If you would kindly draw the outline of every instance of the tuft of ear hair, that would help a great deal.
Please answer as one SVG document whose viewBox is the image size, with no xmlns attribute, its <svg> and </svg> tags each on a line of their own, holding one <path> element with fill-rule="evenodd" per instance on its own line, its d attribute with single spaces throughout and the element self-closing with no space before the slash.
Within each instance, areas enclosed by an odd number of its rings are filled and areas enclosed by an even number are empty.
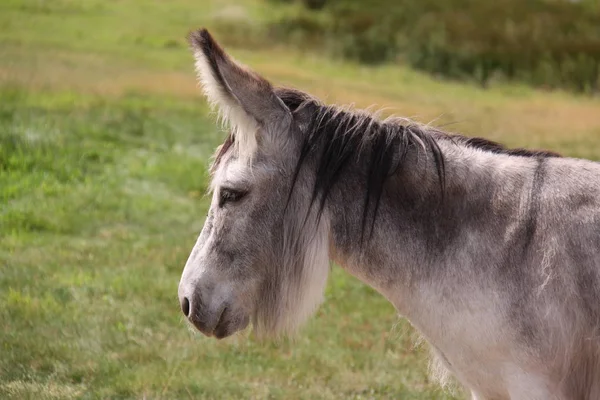
<svg viewBox="0 0 600 400">
<path fill-rule="evenodd" d="M 258 146 L 259 140 L 259 135 L 271 135 L 284 128 L 284 124 L 290 125 L 292 119 L 290 111 L 276 94 L 271 84 L 265 79 L 228 56 L 205 28 L 189 33 L 188 40 L 196 60 L 196 68 L 203 91 L 212 107 L 217 110 L 220 118 L 230 129 L 234 139 L 234 145 L 240 158 L 251 160 Z"/>
</svg>

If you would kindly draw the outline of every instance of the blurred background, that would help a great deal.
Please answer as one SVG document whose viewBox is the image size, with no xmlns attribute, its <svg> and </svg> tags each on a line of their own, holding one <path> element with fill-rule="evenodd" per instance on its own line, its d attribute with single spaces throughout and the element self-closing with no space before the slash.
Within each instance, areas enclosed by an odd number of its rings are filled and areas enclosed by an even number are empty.
<svg viewBox="0 0 600 400">
<path fill-rule="evenodd" d="M 221 342 L 192 333 L 183 320 L 177 300 L 177 285 L 182 268 L 201 228 L 207 208 L 208 159 L 223 137 L 199 92 L 185 36 L 191 30 L 205 25 L 230 53 L 277 84 L 297 87 L 330 102 L 377 108 L 471 136 L 483 136 L 509 145 L 552 149 L 566 155 L 600 160 L 600 5 L 597 0 L 236 0 L 21 0 L 0 1 L 0 398 L 22 399 L 140 398 L 272 399 L 463 399 L 461 391 L 443 392 L 427 378 L 427 353 L 410 327 L 383 298 L 336 267 L 332 271 L 324 305 L 296 339 L 258 344 L 247 332 Z"/>
</svg>

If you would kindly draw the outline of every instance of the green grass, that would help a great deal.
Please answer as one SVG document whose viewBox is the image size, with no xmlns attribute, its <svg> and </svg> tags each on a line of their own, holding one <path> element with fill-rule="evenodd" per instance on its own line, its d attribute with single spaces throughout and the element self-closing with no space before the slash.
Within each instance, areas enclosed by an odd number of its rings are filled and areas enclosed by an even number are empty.
<svg viewBox="0 0 600 400">
<path fill-rule="evenodd" d="M 570 155 L 600 159 L 600 101 L 561 93 L 542 93 L 520 86 L 500 86 L 486 92 L 473 86 L 439 82 L 403 67 L 363 68 L 260 43 L 244 47 L 239 33 L 223 30 L 223 18 L 241 18 L 259 26 L 268 8 L 256 1 L 170 2 L 114 1 L 2 1 L 0 12 L 0 398 L 281 398 L 357 398 L 453 399 L 427 380 L 427 352 L 414 345 L 416 335 L 380 295 L 334 267 L 323 307 L 293 342 L 260 343 L 245 334 L 220 342 L 192 333 L 183 320 L 176 296 L 180 273 L 203 222 L 208 202 L 206 197 L 208 157 L 222 138 L 195 87 L 191 58 L 182 39 L 190 28 L 207 25 L 217 30 L 236 56 L 277 82 L 299 86 L 331 101 L 394 107 L 400 115 L 417 115 L 420 121 L 459 122 L 451 128 L 504 141 L 512 145 L 548 147 Z"/>
</svg>

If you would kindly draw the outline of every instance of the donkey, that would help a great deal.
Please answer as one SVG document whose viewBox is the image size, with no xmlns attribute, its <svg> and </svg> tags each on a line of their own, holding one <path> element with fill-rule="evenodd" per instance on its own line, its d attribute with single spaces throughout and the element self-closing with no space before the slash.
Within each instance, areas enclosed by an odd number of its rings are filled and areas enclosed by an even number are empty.
<svg viewBox="0 0 600 400">
<path fill-rule="evenodd" d="M 277 87 L 229 57 L 205 29 L 188 36 L 204 92 L 231 132 L 218 149 L 211 167 L 212 200 L 205 224 L 183 270 L 177 294 L 185 317 L 203 334 L 221 339 L 252 325 L 257 336 L 265 337 L 292 334 L 314 312 L 322 299 L 331 260 L 384 295 L 430 344 L 436 363 L 453 376 L 471 392 L 473 399 L 600 399 L 600 163 L 562 157 L 550 152 L 509 149 L 485 139 L 468 138 L 396 118 L 381 120 L 374 114 L 321 104 L 316 98 L 297 90 Z"/>
</svg>

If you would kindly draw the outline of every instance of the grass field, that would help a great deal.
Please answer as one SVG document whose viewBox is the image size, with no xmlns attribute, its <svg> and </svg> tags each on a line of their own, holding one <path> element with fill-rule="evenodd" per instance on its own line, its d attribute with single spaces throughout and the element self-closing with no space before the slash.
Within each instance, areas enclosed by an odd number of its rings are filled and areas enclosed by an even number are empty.
<svg viewBox="0 0 600 400">
<path fill-rule="evenodd" d="M 297 86 L 332 102 L 391 108 L 392 112 L 472 135 L 481 135 L 516 146 L 545 147 L 570 155 L 600 160 L 600 100 L 558 92 L 546 93 L 515 85 L 497 86 L 485 91 L 472 86 L 438 81 L 400 66 L 361 67 L 262 43 L 256 38 L 223 27 L 240 20 L 260 31 L 260 22 L 271 10 L 258 0 L 146 1 L 4 0 L 0 5 L 0 398 L 146 398 L 157 399 L 206 398 L 344 399 L 353 398 L 452 399 L 428 381 L 426 351 L 414 344 L 417 336 L 381 296 L 334 267 L 322 309 L 293 342 L 260 343 L 245 334 L 220 342 L 192 333 L 184 322 L 177 302 L 177 285 L 184 263 L 202 225 L 206 209 L 207 159 L 222 139 L 195 84 L 191 57 L 183 40 L 188 30 L 204 25 L 214 27 L 234 55 L 277 83 Z"/>
</svg>

